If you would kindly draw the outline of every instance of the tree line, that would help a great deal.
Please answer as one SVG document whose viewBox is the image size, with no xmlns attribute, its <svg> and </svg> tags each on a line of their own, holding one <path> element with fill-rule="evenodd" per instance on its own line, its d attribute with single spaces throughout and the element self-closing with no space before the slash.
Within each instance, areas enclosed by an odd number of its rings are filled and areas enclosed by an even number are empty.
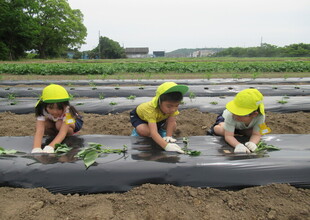
<svg viewBox="0 0 310 220">
<path fill-rule="evenodd" d="M 306 44 L 302 43 L 298 44 L 293 44 L 286 46 L 282 47 L 278 47 L 274 45 L 264 43 L 260 45 L 262 46 L 256 47 L 252 47 L 244 48 L 238 47 L 228 48 L 214 54 L 213 56 L 216 57 L 310 57 L 310 44 Z"/>
<path fill-rule="evenodd" d="M 73 50 L 78 48 L 85 43 L 84 40 L 87 35 L 87 30 L 83 23 L 83 15 L 79 9 L 72 10 L 67 0 L 0 0 L 0 60 L 15 60 L 25 56 L 25 52 L 34 52 L 40 58 L 45 58 L 60 57 L 61 55 L 69 50 Z"/>
</svg>

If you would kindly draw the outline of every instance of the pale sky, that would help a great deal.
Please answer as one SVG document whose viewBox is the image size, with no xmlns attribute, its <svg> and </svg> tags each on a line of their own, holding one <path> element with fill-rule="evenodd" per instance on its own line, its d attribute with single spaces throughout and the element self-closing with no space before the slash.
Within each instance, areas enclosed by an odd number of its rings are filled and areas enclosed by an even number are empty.
<svg viewBox="0 0 310 220">
<path fill-rule="evenodd" d="M 295 43 L 310 43 L 310 0 L 68 0 L 71 9 L 80 9 L 84 16 L 84 24 L 87 30 L 86 44 L 82 46 L 81 50 L 90 50 L 98 45 L 99 31 L 101 36 L 106 37 L 118 42 L 124 47 L 149 47 L 150 53 L 162 50 L 168 52 L 181 48 L 226 47 L 248 47 L 259 46 L 261 42 L 279 46 L 289 45 Z"/>
</svg>

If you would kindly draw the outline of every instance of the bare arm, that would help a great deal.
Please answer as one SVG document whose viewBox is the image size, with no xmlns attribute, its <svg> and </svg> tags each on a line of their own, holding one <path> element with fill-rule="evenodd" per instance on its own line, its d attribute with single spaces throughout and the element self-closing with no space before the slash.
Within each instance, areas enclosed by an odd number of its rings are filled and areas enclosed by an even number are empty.
<svg viewBox="0 0 310 220">
<path fill-rule="evenodd" d="M 57 135 L 54 139 L 49 145 L 50 146 L 55 147 L 55 144 L 60 143 L 64 140 L 67 135 L 69 129 L 69 125 L 64 122 L 63 122 L 59 131 Z"/>
<path fill-rule="evenodd" d="M 250 142 L 252 142 L 256 144 L 258 144 L 261 139 L 261 134 L 259 132 L 255 131 L 254 130 L 250 138 Z"/>
<path fill-rule="evenodd" d="M 171 137 L 173 133 L 176 128 L 176 118 L 175 116 L 172 116 L 168 117 L 166 122 L 167 124 L 167 130 L 166 128 L 167 132 L 167 136 L 170 136 Z"/>
<path fill-rule="evenodd" d="M 36 124 L 36 129 L 34 137 L 33 148 L 41 148 L 42 141 L 45 129 L 45 121 L 38 121 L 37 119 Z"/>
<path fill-rule="evenodd" d="M 230 132 L 225 130 L 224 134 L 225 140 L 230 146 L 235 147 L 239 144 L 241 143 L 234 137 L 234 132 Z"/>
<path fill-rule="evenodd" d="M 167 145 L 168 144 L 159 134 L 157 128 L 157 124 L 155 123 L 148 123 L 150 131 L 150 135 L 153 140 L 164 149 Z"/>
</svg>

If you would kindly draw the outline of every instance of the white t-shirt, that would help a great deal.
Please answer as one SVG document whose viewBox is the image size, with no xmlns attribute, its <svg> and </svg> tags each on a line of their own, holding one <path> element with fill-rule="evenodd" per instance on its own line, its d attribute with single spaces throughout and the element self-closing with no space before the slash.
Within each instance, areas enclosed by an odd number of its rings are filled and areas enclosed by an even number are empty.
<svg viewBox="0 0 310 220">
<path fill-rule="evenodd" d="M 236 129 L 243 130 L 251 128 L 253 128 L 253 131 L 255 131 L 259 132 L 260 130 L 260 129 L 259 125 L 263 124 L 265 121 L 265 116 L 261 114 L 258 114 L 258 116 L 252 119 L 252 120 L 249 125 L 247 125 L 243 122 L 241 122 L 234 120 L 233 115 L 231 112 L 226 109 L 226 111 L 225 109 L 222 116 L 223 116 L 225 120 L 224 129 L 230 132 L 234 132 L 235 130 Z"/>
</svg>

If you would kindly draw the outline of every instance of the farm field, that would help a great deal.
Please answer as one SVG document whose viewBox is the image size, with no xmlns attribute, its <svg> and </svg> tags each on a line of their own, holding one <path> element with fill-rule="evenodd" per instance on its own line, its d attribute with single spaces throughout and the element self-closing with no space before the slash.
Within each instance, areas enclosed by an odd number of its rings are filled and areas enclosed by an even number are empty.
<svg viewBox="0 0 310 220">
<path fill-rule="evenodd" d="M 186 186 L 144 184 L 125 193 L 104 193 L 84 195 L 72 194 L 67 195 L 53 194 L 42 188 L 28 189 L 4 187 L 0 187 L 0 219 L 54 219 L 58 218 L 65 219 L 227 219 L 310 219 L 310 189 L 297 188 L 286 184 L 274 184 L 262 186 L 245 188 L 241 190 L 222 190 L 211 188 L 197 188 Z M 135 100 L 123 100 L 133 94 L 128 87 L 142 87 L 142 82 L 136 79 L 115 77 L 120 83 L 112 82 L 108 85 L 91 84 L 97 79 L 92 76 L 87 76 L 72 78 L 63 75 L 38 77 L 25 75 L 19 76 L 8 74 L 1 77 L 1 82 L 21 80 L 28 81 L 23 83 L 19 82 L 13 85 L 0 84 L 1 103 L 11 103 L 16 101 L 16 105 L 10 105 L 11 111 L 4 111 L 6 104 L 0 105 L 0 119 L 6 123 L 0 123 L 0 136 L 32 136 L 35 128 L 33 113 L 24 113 L 28 106 L 34 105 L 36 98 L 34 94 L 24 97 L 28 87 L 38 91 L 51 80 L 70 80 L 73 84 L 63 83 L 68 88 L 75 87 L 71 92 L 76 92 L 74 100 L 75 104 L 88 101 L 103 105 L 110 106 L 106 111 L 98 113 L 87 111 L 88 105 L 76 105 L 77 109 L 82 109 L 85 123 L 80 135 L 94 134 L 117 135 L 129 136 L 132 130 L 129 120 L 129 110 L 124 107 L 127 102 L 131 103 L 129 108 L 139 103 L 139 98 L 147 99 L 159 82 L 153 80 L 151 85 L 144 85 L 144 95 L 135 94 Z M 230 72 L 231 81 L 224 84 L 204 78 L 202 74 L 193 76 L 194 79 L 202 79 L 197 87 L 188 85 L 196 96 L 195 98 L 185 97 L 186 104 L 181 108 L 180 114 L 177 119 L 178 127 L 175 136 L 179 138 L 187 136 L 204 136 L 206 131 L 214 122 L 218 112 L 233 95 L 244 86 L 258 87 L 263 85 L 254 80 L 252 73 L 247 75 L 249 80 L 245 82 L 237 82 Z M 281 83 L 270 83 L 270 87 L 264 87 L 265 91 L 270 93 L 266 99 L 271 97 L 273 92 L 278 92 L 277 97 L 271 100 L 273 107 L 266 106 L 266 121 L 273 134 L 310 134 L 310 111 L 307 106 L 309 102 L 308 79 L 301 83 L 296 82 L 290 83 L 288 75 L 280 72 L 273 76 L 280 79 Z M 217 90 L 205 108 L 200 108 L 200 99 L 205 101 L 204 96 L 212 96 L 209 91 Z M 310 77 L 305 73 L 293 73 L 294 77 Z M 288 99 L 283 99 L 287 94 L 281 91 L 281 87 L 291 92 Z M 110 94 L 105 87 L 120 88 Z M 83 94 L 80 90 L 93 91 L 92 96 Z M 172 79 L 179 80 L 183 79 L 183 75 L 179 73 Z M 89 81 L 79 86 L 77 81 L 82 79 Z M 15 94 L 14 100 L 8 100 L 8 94 Z M 131 79 L 131 83 L 121 83 L 125 79 Z M 29 84 L 34 80 L 43 80 L 35 84 Z M 124 89 L 126 96 L 118 97 Z M 99 93 L 104 93 L 104 99 L 99 98 Z M 276 102 L 280 100 L 288 102 L 284 104 Z M 111 107 L 111 101 L 119 103 Z M 22 105 L 18 113 L 13 111 Z M 209 103 L 210 101 L 219 102 L 215 105 Z M 200 86 L 209 88 L 200 90 Z M 225 90 L 228 87 L 233 87 L 229 91 Z M 214 111 L 207 111 L 215 106 Z M 225 99 L 219 99 L 220 96 L 225 96 Z M 295 109 L 288 112 L 284 109 Z M 198 104 L 193 108 L 192 103 Z M 145 76 L 146 81 L 151 79 Z M 28 100 L 24 103 L 20 100 Z M 266 74 L 270 77 L 270 73 Z M 20 93 L 16 92 L 20 89 Z"/>
</svg>

